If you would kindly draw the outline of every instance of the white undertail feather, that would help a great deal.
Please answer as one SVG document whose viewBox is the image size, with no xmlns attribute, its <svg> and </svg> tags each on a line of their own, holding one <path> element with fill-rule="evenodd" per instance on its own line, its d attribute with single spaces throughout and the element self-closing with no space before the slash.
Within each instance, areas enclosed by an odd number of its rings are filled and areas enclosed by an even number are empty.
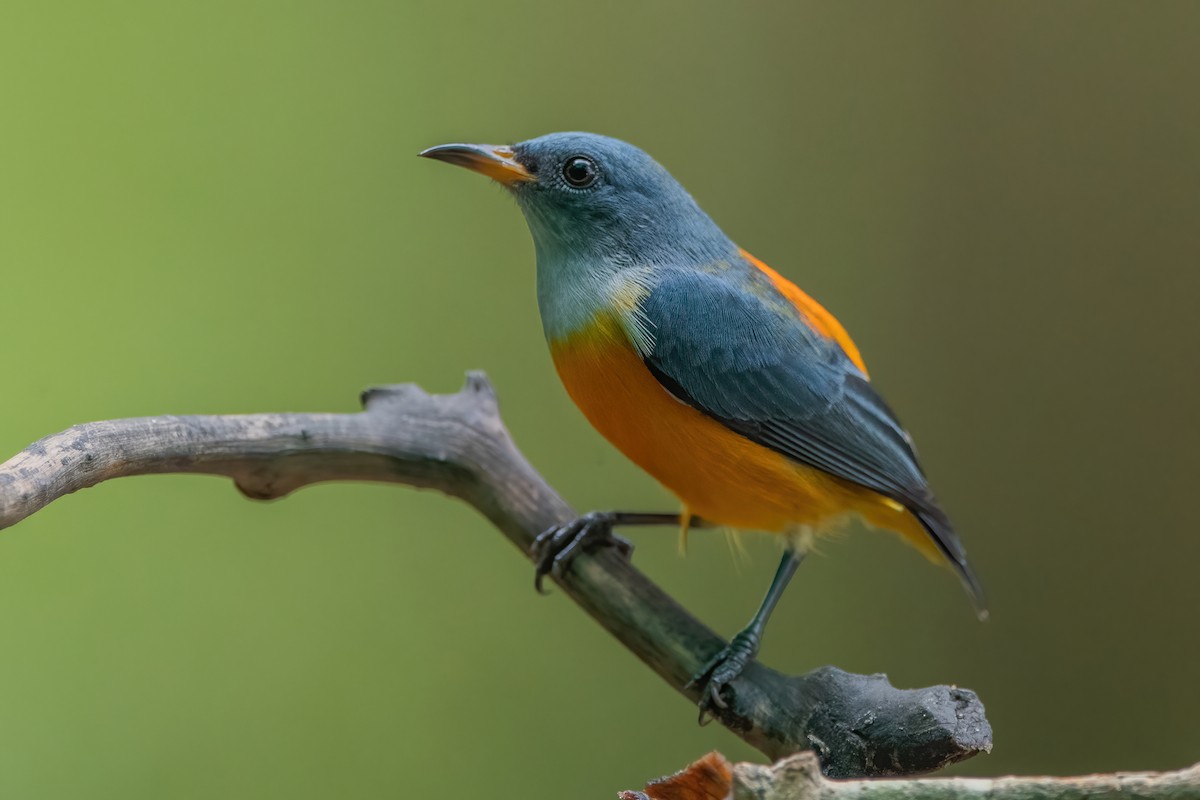
<svg viewBox="0 0 1200 800">
<path fill-rule="evenodd" d="M 816 532 L 812 526 L 806 525 L 796 526 L 788 531 L 785 536 L 788 545 L 798 554 L 803 555 L 814 551 L 816 546 Z"/>
<path fill-rule="evenodd" d="M 729 527 L 723 527 L 722 530 L 724 534 L 736 572 L 740 575 L 742 571 L 741 567 L 751 563 L 751 556 L 745 545 L 742 537 L 743 531 Z"/>
</svg>

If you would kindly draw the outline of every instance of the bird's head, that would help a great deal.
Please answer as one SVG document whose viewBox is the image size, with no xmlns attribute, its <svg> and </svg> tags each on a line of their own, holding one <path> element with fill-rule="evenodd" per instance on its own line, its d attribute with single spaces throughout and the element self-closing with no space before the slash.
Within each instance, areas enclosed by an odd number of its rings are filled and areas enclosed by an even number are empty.
<svg viewBox="0 0 1200 800">
<path fill-rule="evenodd" d="M 447 144 L 424 150 L 421 155 L 461 166 L 491 177 L 512 193 L 526 217 L 541 261 L 542 257 L 582 259 L 644 265 L 664 263 L 706 263 L 731 257 L 737 250 L 685 190 L 665 169 L 638 147 L 610 137 L 586 133 L 554 133 L 510 146 Z"/>
</svg>

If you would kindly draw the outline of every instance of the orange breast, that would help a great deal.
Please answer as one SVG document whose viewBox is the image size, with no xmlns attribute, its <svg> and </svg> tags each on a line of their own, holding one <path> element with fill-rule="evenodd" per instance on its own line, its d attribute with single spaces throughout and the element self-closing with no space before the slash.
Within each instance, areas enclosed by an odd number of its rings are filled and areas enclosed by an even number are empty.
<svg viewBox="0 0 1200 800">
<path fill-rule="evenodd" d="M 877 524 L 899 531 L 901 513 L 872 492 L 790 460 L 739 435 L 670 395 L 649 372 L 614 320 L 600 320 L 564 340 L 550 343 L 554 362 L 567 391 L 595 428 L 623 453 L 676 494 L 693 514 L 714 523 L 778 533 L 798 525 L 820 526 L 849 512 L 858 512 Z"/>
</svg>

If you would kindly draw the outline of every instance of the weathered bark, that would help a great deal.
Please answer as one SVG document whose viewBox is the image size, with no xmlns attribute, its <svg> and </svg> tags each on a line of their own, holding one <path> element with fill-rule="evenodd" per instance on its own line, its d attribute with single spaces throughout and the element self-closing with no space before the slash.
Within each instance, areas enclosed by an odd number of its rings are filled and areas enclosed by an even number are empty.
<svg viewBox="0 0 1200 800">
<path fill-rule="evenodd" d="M 873 780 L 831 780 L 823 775 L 816 754 L 807 752 L 793 755 L 772 766 L 744 763 L 732 765 L 717 753 L 711 753 L 675 775 L 650 783 L 645 790 L 620 792 L 621 800 L 820 800 L 1194 800 L 1200 797 L 1200 764 L 1180 771 L 1157 773 L 1148 772 L 1101 774 L 1061 778 L 1056 777 L 944 778 Z"/>
<path fill-rule="evenodd" d="M 836 781 L 823 777 L 816 759 L 811 753 L 801 753 L 770 767 L 741 763 L 734 768 L 734 800 L 840 800 L 847 797 L 856 800 L 988 800 L 1100 800 L 1104 798 L 1127 800 L 1197 800 L 1200 796 L 1200 765 L 1174 772 L 1158 773 L 1146 772 L 1103 774 L 1061 778 L 1052 777 L 946 778 Z"/>
<path fill-rule="evenodd" d="M 330 480 L 383 481 L 436 489 L 466 501 L 488 518 L 526 557 L 534 536 L 577 515 L 522 457 L 501 421 L 493 391 L 483 374 L 473 373 L 457 395 L 431 396 L 413 384 L 365 391 L 362 414 L 269 414 L 226 416 L 166 416 L 87 423 L 44 438 L 0 466 L 0 528 L 13 525 L 63 495 L 118 477 L 156 473 L 199 473 L 229 476 L 250 499 L 274 499 L 310 484 Z M 789 677 L 754 662 L 732 685 L 732 702 L 715 718 L 772 759 L 816 747 L 826 774 L 841 776 L 892 775 L 926 772 L 991 749 L 991 731 L 978 698 L 969 690 L 946 686 L 909 690 L 894 689 L 883 675 L 854 675 L 828 666 L 799 677 Z M 699 691 L 684 685 L 724 642 L 610 548 L 579 557 L 559 582 L 564 591 L 670 685 L 694 703 Z"/>
</svg>

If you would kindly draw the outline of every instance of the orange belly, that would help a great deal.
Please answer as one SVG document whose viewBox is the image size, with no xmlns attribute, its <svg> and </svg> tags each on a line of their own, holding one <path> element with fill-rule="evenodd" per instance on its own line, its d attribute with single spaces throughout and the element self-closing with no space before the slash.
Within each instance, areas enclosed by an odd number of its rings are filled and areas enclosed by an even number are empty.
<svg viewBox="0 0 1200 800">
<path fill-rule="evenodd" d="M 807 525 L 819 530 L 855 512 L 875 525 L 902 533 L 925 552 L 931 545 L 912 515 L 890 500 L 864 488 L 793 461 L 743 437 L 670 395 L 654 378 L 614 321 L 600 321 L 564 340 L 550 343 L 554 362 L 567 391 L 594 427 L 616 447 L 679 497 L 689 512 L 713 523 L 742 528 L 781 533 Z"/>
</svg>

